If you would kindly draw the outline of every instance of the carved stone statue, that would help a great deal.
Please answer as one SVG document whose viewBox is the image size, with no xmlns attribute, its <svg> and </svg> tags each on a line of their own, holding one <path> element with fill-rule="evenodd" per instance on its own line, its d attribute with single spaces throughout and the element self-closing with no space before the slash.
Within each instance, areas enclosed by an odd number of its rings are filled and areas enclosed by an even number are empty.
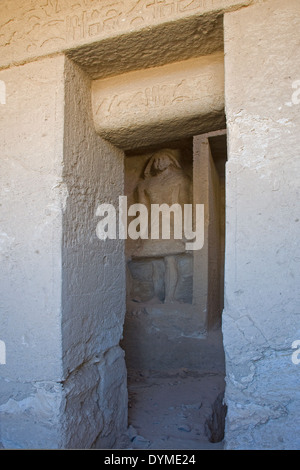
<svg viewBox="0 0 300 470">
<path fill-rule="evenodd" d="M 166 204 L 170 207 L 174 204 L 179 204 L 182 208 L 183 215 L 183 204 L 187 204 L 191 202 L 191 181 L 183 171 L 178 160 L 178 151 L 171 149 L 164 149 L 156 152 L 149 160 L 144 171 L 144 179 L 137 185 L 137 194 L 138 202 L 144 204 L 148 208 L 149 220 L 151 217 L 151 204 Z M 172 222 L 170 225 L 170 239 L 166 240 L 161 238 L 157 240 L 150 239 L 146 240 L 141 240 L 135 252 L 135 256 L 140 257 L 163 257 L 165 265 L 165 302 L 170 302 L 174 301 L 175 292 L 178 280 L 178 269 L 175 255 L 180 254 L 185 252 L 185 245 L 183 239 L 174 239 L 174 227 L 173 218 L 171 218 Z M 155 276 L 153 279 L 155 290 Z"/>
<path fill-rule="evenodd" d="M 184 173 L 177 159 L 178 151 L 170 149 L 164 149 L 158 151 L 150 158 L 144 171 L 144 181 L 139 184 L 137 189 L 138 193 L 139 202 L 146 204 L 160 204 L 164 203 L 170 205 L 177 203 L 181 204 L 188 203 L 190 199 L 191 185 L 189 178 Z"/>
</svg>

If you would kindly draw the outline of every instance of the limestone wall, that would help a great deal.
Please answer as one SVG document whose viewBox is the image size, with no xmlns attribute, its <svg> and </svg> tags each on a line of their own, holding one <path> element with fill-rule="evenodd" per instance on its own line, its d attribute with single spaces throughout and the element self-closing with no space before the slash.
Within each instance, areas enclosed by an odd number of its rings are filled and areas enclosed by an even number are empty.
<svg viewBox="0 0 300 470">
<path fill-rule="evenodd" d="M 102 62 L 105 55 L 106 73 L 111 73 L 111 69 L 131 68 L 136 60 L 130 53 L 130 49 L 142 62 L 144 52 L 152 57 L 151 63 L 153 67 L 153 57 L 157 56 L 158 46 L 162 47 L 169 59 L 165 60 L 163 55 L 157 60 L 160 64 L 173 61 L 170 45 L 174 40 L 185 58 L 202 54 L 192 46 L 195 41 L 199 49 L 198 40 L 208 35 L 217 42 L 219 48 L 222 43 L 222 36 L 214 35 L 210 19 L 204 17 L 199 23 L 193 23 L 194 28 L 187 27 L 187 22 L 206 14 L 213 15 L 212 21 L 214 26 L 218 13 L 260 1 L 260 0 L 175 0 L 166 2 L 147 0 L 118 0 L 112 4 L 107 0 L 95 3 L 94 0 L 48 0 L 44 2 L 32 0 L 17 0 L 13 2 L 4 0 L 1 4 L 0 66 L 4 67 L 43 56 L 69 50 L 81 64 L 93 67 L 95 60 Z M 162 25 L 157 35 L 164 38 L 164 42 L 152 43 L 149 49 L 149 37 L 146 32 L 148 45 L 145 50 L 143 38 L 146 29 L 150 26 L 152 31 Z M 181 29 L 186 34 L 190 28 L 191 35 L 188 49 L 185 42 L 181 48 L 179 40 L 177 44 L 176 36 L 181 38 Z M 125 52 L 126 57 L 131 59 L 123 64 L 116 63 L 119 48 Z M 113 39 L 122 35 L 122 44 Z M 137 33 L 132 43 L 132 33 Z M 181 28 L 175 25 L 181 20 Z M 195 26 L 204 26 L 203 31 Z M 111 53 L 113 60 L 107 61 Z M 152 40 L 157 36 L 151 33 Z M 79 46 L 84 46 L 81 52 Z M 174 58 L 178 58 L 177 51 Z"/>
<path fill-rule="evenodd" d="M 221 190 L 226 157 L 226 131 L 222 130 L 194 137 L 194 156 L 193 173 L 194 203 L 198 204 L 203 203 L 205 216 L 204 245 L 202 249 L 194 252 L 193 303 L 198 307 L 200 316 L 204 319 L 207 330 L 220 325 L 223 306 L 223 292 L 220 286 L 223 282 L 224 244 L 224 220 L 225 214 L 222 191 Z M 220 149 L 217 151 L 216 141 Z M 212 157 L 212 149 L 214 154 Z"/>
<path fill-rule="evenodd" d="M 115 202 L 123 190 L 123 153 L 101 139 L 95 133 L 92 122 L 89 79 L 61 55 L 1 72 L 1 81 L 6 84 L 5 104 L 1 105 L 1 129 L 3 133 L 1 141 L 1 276 L 2 301 L 1 310 L 1 340 L 6 344 L 6 364 L 1 365 L 1 387 L 0 410 L 1 415 L 0 442 L 7 448 L 110 447 L 127 425 L 127 397 L 124 353 L 118 346 L 122 332 L 125 309 L 125 274 L 124 249 L 121 242 L 104 243 L 96 237 L 97 218 L 95 214 L 97 206 L 103 202 Z"/>
<path fill-rule="evenodd" d="M 228 449 L 299 449 L 299 380 L 300 368 L 292 363 L 292 343 L 300 336 L 299 311 L 299 179 L 300 169 L 299 146 L 299 106 L 293 85 L 299 78 L 299 48 L 300 6 L 297 0 L 280 1 L 272 0 L 263 5 L 255 6 L 225 16 L 225 38 L 226 104 L 229 144 L 229 160 L 227 165 L 226 206 L 226 247 L 225 310 L 223 316 L 223 326 L 227 376 L 226 395 L 228 410 L 225 437 Z"/>
<path fill-rule="evenodd" d="M 225 11 L 225 94 L 228 131 L 228 161 L 226 179 L 226 265 L 223 325 L 227 377 L 226 400 L 228 407 L 225 438 L 227 449 L 282 448 L 299 448 L 299 367 L 292 362 L 292 343 L 300 338 L 299 317 L 299 107 L 299 0 L 176 0 L 168 2 L 137 0 L 115 2 L 113 10 L 109 1 L 95 3 L 91 0 L 1 1 L 0 63 L 1 235 L 1 339 L 6 345 L 6 364 L 0 364 L 1 443 L 6 447 L 32 448 L 89 447 L 111 446 L 126 421 L 126 399 L 124 357 L 119 345 L 124 317 L 125 279 L 123 247 L 119 242 L 101 244 L 95 237 L 97 203 L 114 201 L 123 191 L 123 153 L 97 136 L 91 118 L 90 85 L 87 75 L 96 79 L 221 52 L 223 47 L 223 15 Z M 83 69 L 78 69 L 64 54 Z"/>
<path fill-rule="evenodd" d="M 62 269 L 61 262 L 62 212 L 66 203 L 67 192 L 62 177 L 63 148 L 64 58 L 60 56 L 2 71 L 0 78 L 6 85 L 5 104 L 0 105 L 1 137 L 0 141 L 1 165 L 0 175 L 1 181 L 1 235 L 1 319 L 0 336 L 6 345 L 6 364 L 0 366 L 0 440 L 5 447 L 58 447 L 61 443 L 59 418 L 62 401 L 62 393 L 61 294 Z"/>
<path fill-rule="evenodd" d="M 117 240 L 102 241 L 97 238 L 96 227 L 99 219 L 96 215 L 96 210 L 99 204 L 108 203 L 118 206 L 118 198 L 124 191 L 124 169 L 123 152 L 104 141 L 95 132 L 92 119 L 91 104 L 90 79 L 75 65 L 66 58 L 65 75 L 64 169 L 63 175 L 68 194 L 63 221 L 62 294 L 62 348 L 63 356 L 64 388 L 66 395 L 66 407 L 63 414 L 67 447 L 112 446 L 117 435 L 127 428 L 127 389 L 124 353 L 118 346 L 122 335 L 125 310 L 125 262 L 123 241 Z"/>
</svg>

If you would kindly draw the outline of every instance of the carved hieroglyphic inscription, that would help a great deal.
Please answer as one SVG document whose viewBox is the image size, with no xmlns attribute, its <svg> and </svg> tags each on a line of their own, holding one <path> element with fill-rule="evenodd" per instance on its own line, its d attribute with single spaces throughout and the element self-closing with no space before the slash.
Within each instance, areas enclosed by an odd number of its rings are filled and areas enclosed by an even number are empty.
<svg viewBox="0 0 300 470">
<path fill-rule="evenodd" d="M 145 70 L 131 72 L 113 77 L 92 81 L 92 104 L 94 121 L 97 132 L 105 138 L 121 146 L 123 145 L 123 137 L 133 133 L 133 129 L 148 129 L 148 134 L 143 136 L 143 140 L 151 134 L 150 129 L 156 129 L 155 136 L 166 126 L 175 130 L 176 124 L 179 132 L 183 127 L 183 121 L 187 122 L 192 120 L 200 122 L 203 117 L 224 110 L 224 65 L 222 52 L 207 56 Z M 122 138 L 118 140 L 119 132 Z"/>
<path fill-rule="evenodd" d="M 222 7 L 223 0 L 136 0 L 134 1 L 111 1 L 105 2 L 99 7 L 82 11 L 78 16 L 77 14 L 68 16 L 66 20 L 67 36 L 67 40 L 73 40 L 99 36 L 104 33 L 111 31 L 121 31 L 129 27 L 135 27 L 144 26 L 145 24 L 168 19 L 171 17 L 178 17 Z"/>
<path fill-rule="evenodd" d="M 47 53 L 62 51 L 80 44 L 87 44 L 96 40 L 140 29 L 148 25 L 155 25 L 171 19 L 177 19 L 204 13 L 210 11 L 225 9 L 234 5 L 250 4 L 251 0 L 106 0 L 102 1 L 88 0 L 29 0 L 25 2 L 21 0 L 14 1 L 2 0 L 1 4 L 0 35 L 0 50 L 6 51 L 0 58 L 0 66 L 31 57 L 43 55 Z"/>
<path fill-rule="evenodd" d="M 95 111 L 96 115 L 107 117 L 132 112 L 144 112 L 151 109 L 165 107 L 175 105 L 179 103 L 190 101 L 194 102 L 195 100 L 200 99 L 201 94 L 207 87 L 206 83 L 210 83 L 213 79 L 212 73 L 207 75 L 190 79 L 183 79 L 175 83 L 165 84 L 161 85 L 157 84 L 130 92 L 126 92 L 119 94 L 114 94 L 111 96 L 102 98 Z"/>
<path fill-rule="evenodd" d="M 156 120 L 156 110 L 162 108 L 179 108 L 183 106 L 197 107 L 197 101 L 204 105 L 206 98 L 223 92 L 223 54 L 218 53 L 207 58 L 191 59 L 181 63 L 173 64 L 141 72 L 134 72 L 110 79 L 98 80 L 93 83 L 93 106 L 95 118 L 119 118 L 126 113 L 126 120 L 130 121 L 131 112 L 136 119 L 138 113 L 149 118 L 153 112 Z"/>
</svg>

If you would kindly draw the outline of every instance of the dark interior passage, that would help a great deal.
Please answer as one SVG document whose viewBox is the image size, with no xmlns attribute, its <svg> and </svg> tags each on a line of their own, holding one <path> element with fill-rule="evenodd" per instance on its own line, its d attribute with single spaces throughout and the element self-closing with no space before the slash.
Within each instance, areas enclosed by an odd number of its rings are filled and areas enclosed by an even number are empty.
<svg viewBox="0 0 300 470">
<path fill-rule="evenodd" d="M 127 284 L 127 308 L 122 345 L 124 349 L 128 375 L 129 409 L 129 433 L 126 446 L 131 448 L 176 449 L 222 447 L 226 409 L 223 405 L 225 366 L 221 327 L 221 315 L 223 311 L 225 215 L 225 186 L 226 134 L 204 137 L 205 152 L 200 148 L 203 142 L 199 137 L 164 144 L 157 147 L 127 152 L 125 166 L 125 188 L 129 206 L 139 202 L 140 187 L 152 203 L 176 202 L 175 195 L 180 204 L 200 202 L 205 205 L 205 244 L 199 252 L 185 251 L 176 240 L 145 240 L 126 240 Z M 155 165 L 155 155 L 167 149 L 172 150 L 157 173 L 157 166 L 149 171 L 149 165 Z M 172 190 L 175 186 L 184 188 L 187 180 L 189 192 Z M 200 169 L 201 177 L 198 185 L 197 173 Z M 162 177 L 166 167 L 168 172 Z"/>
</svg>

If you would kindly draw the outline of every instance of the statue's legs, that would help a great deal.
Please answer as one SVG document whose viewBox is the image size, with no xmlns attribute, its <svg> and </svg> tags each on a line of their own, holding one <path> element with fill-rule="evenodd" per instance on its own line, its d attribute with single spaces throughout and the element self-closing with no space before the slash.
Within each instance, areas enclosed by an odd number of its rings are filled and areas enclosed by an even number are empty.
<svg viewBox="0 0 300 470">
<path fill-rule="evenodd" d="M 161 274 L 161 270 L 159 269 L 158 264 L 154 261 L 152 261 L 152 277 L 154 292 L 154 298 L 160 300 L 161 302 L 162 298 L 162 293 L 164 289 L 164 281 Z"/>
<path fill-rule="evenodd" d="M 167 256 L 164 258 L 165 266 L 165 303 L 172 302 L 175 300 L 175 293 L 178 280 L 178 271 L 177 262 L 175 256 Z"/>
</svg>

